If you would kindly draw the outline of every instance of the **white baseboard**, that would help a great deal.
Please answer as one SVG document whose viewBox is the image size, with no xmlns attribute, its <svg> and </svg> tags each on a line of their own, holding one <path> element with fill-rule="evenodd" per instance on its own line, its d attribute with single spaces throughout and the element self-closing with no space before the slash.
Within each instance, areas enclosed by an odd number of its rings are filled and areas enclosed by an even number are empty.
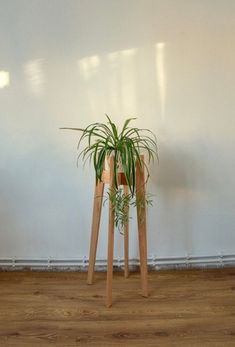
<svg viewBox="0 0 235 347">
<path fill-rule="evenodd" d="M 219 255 L 193 256 L 160 257 L 152 255 L 152 256 L 148 258 L 148 265 L 150 270 L 172 269 L 199 268 L 215 268 L 229 266 L 235 266 L 235 254 L 217 254 Z M 45 258 L 38 259 L 20 258 L 0 258 L 0 270 L 4 271 L 21 270 L 32 270 L 55 271 L 87 271 L 88 264 L 88 260 L 87 256 L 82 258 L 67 259 Z M 106 271 L 107 263 L 106 259 L 97 259 L 96 264 L 96 271 Z M 124 268 L 124 258 L 118 258 L 114 260 L 114 269 L 117 270 Z M 139 259 L 129 259 L 130 270 L 136 270 L 139 266 Z"/>
</svg>

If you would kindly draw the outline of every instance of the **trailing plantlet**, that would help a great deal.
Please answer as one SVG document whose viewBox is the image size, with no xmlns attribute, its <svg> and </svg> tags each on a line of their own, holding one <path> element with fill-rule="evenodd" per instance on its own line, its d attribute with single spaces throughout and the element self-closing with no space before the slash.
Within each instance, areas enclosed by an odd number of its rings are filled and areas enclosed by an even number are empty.
<svg viewBox="0 0 235 347">
<path fill-rule="evenodd" d="M 151 205 L 152 201 L 148 195 L 143 197 L 136 193 L 136 164 L 140 165 L 144 169 L 146 169 L 147 175 L 146 183 L 149 177 L 149 170 L 147 164 L 142 159 L 141 155 L 144 154 L 148 164 L 156 158 L 158 159 L 157 143 L 155 135 L 149 129 L 141 129 L 129 126 L 130 122 L 137 118 L 130 118 L 125 121 L 121 131 L 118 131 L 118 127 L 111 120 L 107 114 L 107 124 L 103 123 L 94 123 L 89 125 L 85 128 L 60 128 L 78 131 L 82 132 L 78 144 L 78 150 L 80 150 L 81 144 L 84 140 L 87 140 L 87 145 L 80 152 L 78 156 L 78 161 L 81 157 L 85 164 L 87 160 L 92 161 L 95 170 L 96 184 L 101 181 L 103 172 L 109 162 L 110 157 L 113 156 L 114 174 L 114 189 L 108 191 L 105 201 L 110 199 L 115 213 L 115 224 L 122 233 L 125 225 L 128 221 L 129 217 L 127 211 L 129 206 L 140 206 L 144 204 Z M 124 175 L 126 183 L 129 189 L 130 194 L 124 194 L 123 188 L 119 183 L 118 177 L 121 171 Z"/>
<path fill-rule="evenodd" d="M 150 198 L 151 194 L 146 194 L 144 198 L 137 197 L 135 193 L 132 197 L 132 193 L 126 195 L 124 194 L 123 189 L 120 185 L 118 189 L 111 192 L 111 190 L 108 191 L 107 196 L 103 203 L 107 203 L 107 200 L 111 200 L 112 205 L 113 207 L 115 219 L 115 226 L 117 227 L 121 234 L 123 234 L 125 225 L 131 217 L 130 218 L 128 212 L 127 214 L 128 207 L 132 206 L 135 207 L 140 207 L 140 211 L 144 210 L 141 208 L 145 203 L 152 206 L 152 199 Z M 141 221 L 143 217 L 140 215 Z"/>
</svg>

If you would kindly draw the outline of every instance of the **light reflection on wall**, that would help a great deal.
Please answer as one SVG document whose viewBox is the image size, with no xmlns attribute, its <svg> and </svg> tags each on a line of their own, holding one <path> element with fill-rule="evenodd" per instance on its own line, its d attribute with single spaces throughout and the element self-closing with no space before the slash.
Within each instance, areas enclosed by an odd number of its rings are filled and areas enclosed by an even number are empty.
<svg viewBox="0 0 235 347">
<path fill-rule="evenodd" d="M 10 79 L 9 72 L 5 71 L 0 71 L 0 88 L 2 89 L 8 86 L 9 86 L 10 82 Z"/>
<path fill-rule="evenodd" d="M 136 85 L 135 81 L 136 67 L 134 63 L 134 58 L 138 49 L 132 48 L 127 50 L 116 51 L 100 56 L 97 55 L 83 58 L 78 61 L 78 68 L 81 76 L 86 84 L 85 90 L 88 104 L 92 112 L 96 112 L 97 108 L 103 105 L 106 113 L 109 110 L 120 115 L 125 118 L 125 113 L 129 113 L 134 114 L 136 111 Z M 99 85 L 103 85 L 105 79 L 106 90 L 99 89 Z M 105 75 L 103 73 L 105 69 Z"/>
<path fill-rule="evenodd" d="M 132 114 L 136 114 L 136 72 L 135 57 L 137 50 L 138 49 L 129 49 L 125 50 L 121 50 L 121 56 L 122 76 L 121 74 L 122 80 L 121 79 L 122 87 L 122 93 L 121 97 L 122 107 L 123 108 L 122 113 L 122 118 L 126 118 L 125 114 L 127 113 Z"/>
<path fill-rule="evenodd" d="M 93 55 L 95 56 L 87 57 L 86 57 L 78 61 L 78 63 L 79 69 L 85 80 L 89 80 L 97 71 L 97 70 L 99 67 L 100 63 L 100 59 L 98 55 Z"/>
<path fill-rule="evenodd" d="M 122 114 L 121 109 L 120 101 L 121 95 L 120 68 L 121 70 L 120 64 L 121 52 L 119 51 L 114 51 L 116 52 L 112 52 L 107 55 L 107 65 L 109 70 L 108 81 L 107 80 L 108 87 L 107 94 L 108 96 L 106 101 L 107 107 L 108 109 L 113 110 L 114 113 L 118 114 Z"/>
<path fill-rule="evenodd" d="M 35 96 L 40 96 L 43 94 L 44 90 L 45 81 L 44 64 L 44 60 L 42 59 L 35 59 L 37 60 L 32 60 L 28 62 L 24 65 L 24 72 L 25 72 L 28 84 L 31 91 Z"/>
<path fill-rule="evenodd" d="M 86 94 L 87 102 L 87 106 L 93 116 L 94 117 L 95 117 L 97 109 L 97 103 L 99 103 L 100 102 L 98 94 L 96 85 L 93 83 L 95 83 L 100 66 L 100 58 L 97 54 L 93 56 L 83 58 L 78 61 L 78 66 L 79 72 L 86 84 L 84 89 Z"/>
<path fill-rule="evenodd" d="M 165 63 L 165 43 L 161 42 L 160 42 L 155 45 L 156 60 L 156 75 L 158 86 L 160 99 L 161 113 L 161 119 L 163 123 L 165 119 L 165 110 L 166 90 L 166 84 Z"/>
</svg>

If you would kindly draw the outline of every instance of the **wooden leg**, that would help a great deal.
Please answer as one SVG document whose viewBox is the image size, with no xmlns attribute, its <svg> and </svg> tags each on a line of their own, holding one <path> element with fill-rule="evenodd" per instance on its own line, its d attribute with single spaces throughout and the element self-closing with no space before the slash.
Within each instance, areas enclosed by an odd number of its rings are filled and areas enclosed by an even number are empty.
<svg viewBox="0 0 235 347">
<path fill-rule="evenodd" d="M 147 266 L 147 246 L 146 223 L 146 219 L 145 188 L 144 165 L 140 165 L 137 161 L 136 166 L 136 194 L 138 203 L 137 204 L 137 213 L 138 227 L 139 243 L 140 263 L 141 279 L 142 291 L 142 295 L 147 298 L 148 292 L 147 277 L 148 273 Z M 141 160 L 144 160 L 143 156 L 141 156 Z"/>
<path fill-rule="evenodd" d="M 110 199 L 109 204 L 109 216 L 108 237 L 108 247 L 107 268 L 107 273 L 106 294 L 106 306 L 111 308 L 112 304 L 112 292 L 113 270 L 113 262 L 114 240 L 114 220 L 115 216 L 112 203 Z M 111 157 L 110 162 L 110 192 L 111 194 L 116 191 L 115 190 L 114 182 L 113 157 Z"/>
<path fill-rule="evenodd" d="M 128 264 L 129 260 L 129 219 L 125 225 L 124 230 L 124 277 L 127 278 L 129 277 L 129 268 Z M 124 193 L 127 196 L 129 194 L 129 190 L 127 185 L 123 185 Z M 126 210 L 128 216 L 129 218 L 129 205 L 127 205 Z"/>
<path fill-rule="evenodd" d="M 94 271 L 96 256 L 97 245 L 98 239 L 99 230 L 101 213 L 103 196 L 104 187 L 104 183 L 102 182 L 98 182 L 95 188 L 95 192 L 93 209 L 92 226 L 90 244 L 89 264 L 88 269 L 88 273 L 87 282 L 88 284 L 92 284 L 94 280 Z"/>
</svg>

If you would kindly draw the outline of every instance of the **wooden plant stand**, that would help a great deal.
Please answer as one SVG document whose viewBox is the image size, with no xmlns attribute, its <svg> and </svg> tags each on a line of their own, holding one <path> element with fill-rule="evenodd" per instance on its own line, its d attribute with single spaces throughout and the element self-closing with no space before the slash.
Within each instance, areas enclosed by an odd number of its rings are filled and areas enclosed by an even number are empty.
<svg viewBox="0 0 235 347">
<path fill-rule="evenodd" d="M 146 225 L 145 187 L 144 165 L 140 165 L 137 161 L 136 166 L 136 191 L 137 199 L 143 199 L 144 203 L 138 206 L 137 207 L 137 216 L 139 243 L 140 265 L 141 278 L 142 296 L 146 297 L 148 296 L 147 275 L 147 248 Z M 114 180 L 114 165 L 113 156 L 110 159 L 110 171 L 104 170 L 102 176 L 102 180 L 95 186 L 95 190 L 93 211 L 91 235 L 88 272 L 87 283 L 92 285 L 94 281 L 94 272 L 97 246 L 100 223 L 102 205 L 104 188 L 104 184 L 109 184 L 111 191 L 115 189 Z M 113 202 L 109 201 L 109 212 L 108 235 L 107 275 L 106 292 L 106 307 L 112 307 L 112 291 L 113 269 L 114 234 L 114 213 L 112 203 Z M 128 241 L 129 243 L 129 226 L 127 222 L 124 228 L 124 275 L 126 279 L 129 274 L 128 264 L 129 252 Z M 129 192 L 125 177 L 123 173 L 118 173 L 118 184 L 124 186 L 124 194 L 128 194 Z M 144 161 L 144 156 L 141 156 L 141 160 Z"/>
</svg>

